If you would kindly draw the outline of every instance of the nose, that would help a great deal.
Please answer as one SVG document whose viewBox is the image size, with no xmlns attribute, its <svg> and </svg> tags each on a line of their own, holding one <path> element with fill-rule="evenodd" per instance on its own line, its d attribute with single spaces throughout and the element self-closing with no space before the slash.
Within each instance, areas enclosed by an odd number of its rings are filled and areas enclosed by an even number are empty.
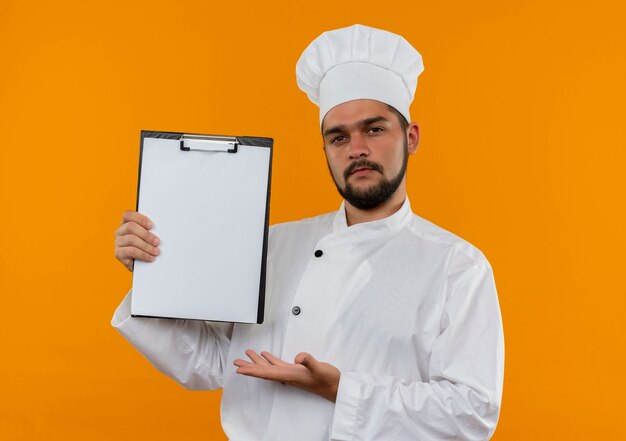
<svg viewBox="0 0 626 441">
<path fill-rule="evenodd" d="M 361 134 L 355 134 L 351 136 L 349 150 L 349 155 L 350 159 L 355 159 L 361 157 L 366 157 L 369 155 L 370 151 L 367 144 L 365 137 Z"/>
</svg>

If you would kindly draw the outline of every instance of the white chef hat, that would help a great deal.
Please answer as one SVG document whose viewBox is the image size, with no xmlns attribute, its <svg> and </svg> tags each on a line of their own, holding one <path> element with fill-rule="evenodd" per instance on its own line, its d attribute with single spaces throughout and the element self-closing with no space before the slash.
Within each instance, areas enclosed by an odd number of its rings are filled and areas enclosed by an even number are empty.
<svg viewBox="0 0 626 441">
<path fill-rule="evenodd" d="M 373 99 L 390 105 L 397 110 L 410 122 L 409 108 L 414 96 L 418 77 L 423 70 L 422 56 L 403 37 L 383 30 L 357 24 L 352 26 L 322 33 L 305 49 L 296 65 L 296 77 L 299 88 L 307 94 L 309 99 L 320 107 L 320 125 L 328 111 L 339 104 L 356 99 Z"/>
</svg>

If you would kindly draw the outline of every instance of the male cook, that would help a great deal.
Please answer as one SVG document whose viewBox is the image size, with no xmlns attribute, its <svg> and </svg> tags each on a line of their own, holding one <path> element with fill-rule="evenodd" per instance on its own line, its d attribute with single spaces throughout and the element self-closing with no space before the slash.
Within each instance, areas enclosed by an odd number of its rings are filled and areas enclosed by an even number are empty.
<svg viewBox="0 0 626 441">
<path fill-rule="evenodd" d="M 116 311 L 111 323 L 158 369 L 189 389 L 223 389 L 221 416 L 224 431 L 232 441 L 413 440 L 488 440 L 496 427 L 501 401 L 504 349 L 500 312 L 491 266 L 483 254 L 471 244 L 413 213 L 406 194 L 406 159 L 418 149 L 419 130 L 408 111 L 423 66 L 420 54 L 401 36 L 365 26 L 358 25 L 323 33 L 306 48 L 296 66 L 297 84 L 319 108 L 324 150 L 331 174 L 344 201 L 337 212 L 270 228 L 267 274 L 266 319 L 262 325 L 248 325 L 130 317 L 130 292 Z M 131 270 L 133 258 L 148 261 L 158 258 L 158 238 L 150 232 L 151 221 L 140 213 L 127 211 L 116 235 L 116 257 Z"/>
</svg>

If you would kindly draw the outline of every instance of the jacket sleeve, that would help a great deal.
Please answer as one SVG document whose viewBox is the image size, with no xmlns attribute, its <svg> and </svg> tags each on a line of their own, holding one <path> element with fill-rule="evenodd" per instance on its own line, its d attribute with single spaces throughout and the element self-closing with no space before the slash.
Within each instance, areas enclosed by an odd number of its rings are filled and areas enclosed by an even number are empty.
<svg viewBox="0 0 626 441">
<path fill-rule="evenodd" d="M 131 317 L 130 308 L 132 292 L 129 292 L 115 312 L 111 324 L 157 369 L 188 389 L 199 390 L 216 389 L 222 387 L 224 369 L 233 328 L 233 323 L 213 323 L 191 320 L 147 318 Z"/>
<path fill-rule="evenodd" d="M 359 372 L 342 372 L 338 392 L 331 438 L 336 441 L 393 439 L 397 440 L 488 440 L 493 433 L 498 419 L 501 401 L 504 363 L 504 344 L 501 317 L 492 270 L 487 261 L 472 264 L 450 278 L 451 283 L 441 318 L 440 333 L 433 344 L 426 382 Z"/>
</svg>

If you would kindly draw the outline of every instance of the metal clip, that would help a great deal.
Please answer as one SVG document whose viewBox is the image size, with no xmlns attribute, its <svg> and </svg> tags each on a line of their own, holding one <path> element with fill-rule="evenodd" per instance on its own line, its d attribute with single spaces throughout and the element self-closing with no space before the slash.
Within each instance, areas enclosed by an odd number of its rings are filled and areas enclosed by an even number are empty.
<svg viewBox="0 0 626 441">
<path fill-rule="evenodd" d="M 197 151 L 218 152 L 237 153 L 238 141 L 235 137 L 216 136 L 194 135 L 184 134 L 180 141 L 180 149 L 184 151 Z"/>
</svg>

